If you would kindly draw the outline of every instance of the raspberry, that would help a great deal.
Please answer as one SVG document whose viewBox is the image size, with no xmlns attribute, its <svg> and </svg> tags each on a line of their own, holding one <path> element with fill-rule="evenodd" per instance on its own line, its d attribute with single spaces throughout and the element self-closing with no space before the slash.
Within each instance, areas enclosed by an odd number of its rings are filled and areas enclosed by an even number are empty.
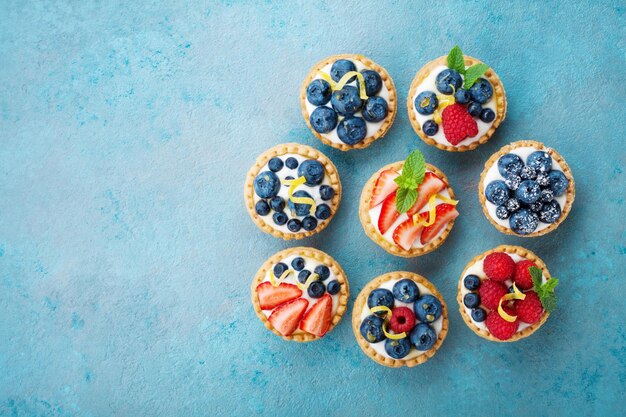
<svg viewBox="0 0 626 417">
<path fill-rule="evenodd" d="M 391 330 L 392 330 L 396 333 L 408 332 L 412 330 L 415 325 L 416 321 L 415 315 L 413 311 L 409 308 L 405 307 L 397 307 L 392 310 L 392 314 L 389 325 Z"/>
<path fill-rule="evenodd" d="M 479 293 L 482 305 L 487 308 L 492 310 L 497 309 L 501 297 L 505 295 L 508 291 L 505 285 L 500 282 L 495 281 L 491 280 L 484 280 L 481 284 L 479 289 Z"/>
<path fill-rule="evenodd" d="M 486 327 L 493 336 L 501 340 L 508 340 L 517 332 L 518 326 L 518 320 L 511 322 L 504 320 L 499 314 L 497 310 L 496 310 L 489 313 L 485 322 Z M 516 315 L 515 309 L 509 306 L 503 306 L 503 308 L 507 314 L 514 316 Z"/>
<path fill-rule="evenodd" d="M 515 263 L 511 257 L 507 254 L 502 252 L 497 252 L 488 255 L 483 262 L 483 269 L 486 275 L 490 278 L 497 281 L 505 281 L 512 278 L 515 272 Z"/>
<path fill-rule="evenodd" d="M 514 280 L 518 288 L 525 290 L 533 288 L 533 283 L 532 278 L 529 271 L 529 267 L 536 266 L 532 261 L 526 260 L 522 260 L 515 265 Z"/>
<path fill-rule="evenodd" d="M 468 112 L 465 107 L 457 103 L 447 106 L 442 113 L 442 125 L 445 137 L 451 145 L 456 145 L 467 137 L 473 137 L 477 135 L 478 131 L 477 123 Z"/>
<path fill-rule="evenodd" d="M 515 300 L 515 308 L 517 312 L 518 319 L 526 323 L 531 324 L 536 323 L 541 317 L 543 313 L 543 307 L 541 302 L 535 291 L 530 291 L 525 294 L 526 296 L 524 300 Z"/>
</svg>

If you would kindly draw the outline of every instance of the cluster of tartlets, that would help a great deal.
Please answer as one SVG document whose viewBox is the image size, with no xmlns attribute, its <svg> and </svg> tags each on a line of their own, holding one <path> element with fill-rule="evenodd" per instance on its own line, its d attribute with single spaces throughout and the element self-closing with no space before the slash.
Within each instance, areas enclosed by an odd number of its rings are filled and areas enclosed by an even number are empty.
<svg viewBox="0 0 626 417">
<path fill-rule="evenodd" d="M 366 235 L 386 252 L 401 257 L 417 257 L 435 250 L 448 238 L 460 213 L 449 179 L 439 168 L 427 163 L 421 152 L 415 149 L 406 159 L 380 167 L 366 182 L 360 197 L 359 217 Z M 507 105 L 503 84 L 491 68 L 455 47 L 449 54 L 425 65 L 415 76 L 406 100 L 409 119 L 416 133 L 425 143 L 447 151 L 462 152 L 472 150 L 489 140 L 506 115 Z M 255 224 L 266 233 L 287 240 L 305 238 L 325 230 L 339 208 L 343 189 L 337 168 L 328 157 L 312 147 L 295 143 L 277 145 L 259 156 L 246 177 L 244 192 L 247 209 Z M 555 303 L 554 288 L 558 280 L 552 279 L 544 263 L 533 253 L 518 246 L 501 246 L 475 257 L 461 274 L 457 295 L 459 310 L 468 327 L 480 336 L 493 341 L 515 341 L 534 333 L 546 320 Z M 397 94 L 393 81 L 385 69 L 361 55 L 335 55 L 317 63 L 303 82 L 300 97 L 302 113 L 308 127 L 322 143 L 345 151 L 364 148 L 385 135 L 393 123 L 397 110 Z M 556 229 L 569 214 L 574 198 L 574 178 L 566 162 L 557 152 L 537 141 L 524 140 L 506 145 L 486 162 L 477 190 L 485 217 L 501 232 L 523 237 L 542 236 Z M 367 355 L 380 364 L 392 367 L 419 365 L 432 357 L 445 339 L 448 328 L 448 309 L 442 296 L 428 279 L 412 272 L 392 272 L 373 279 L 362 289 L 353 306 L 352 325 L 358 344 Z M 347 309 L 349 294 L 348 280 L 340 265 L 326 253 L 307 246 L 280 251 L 262 264 L 251 285 L 251 299 L 258 317 L 273 333 L 287 340 L 306 342 L 322 338 L 338 324 Z"/>
</svg>

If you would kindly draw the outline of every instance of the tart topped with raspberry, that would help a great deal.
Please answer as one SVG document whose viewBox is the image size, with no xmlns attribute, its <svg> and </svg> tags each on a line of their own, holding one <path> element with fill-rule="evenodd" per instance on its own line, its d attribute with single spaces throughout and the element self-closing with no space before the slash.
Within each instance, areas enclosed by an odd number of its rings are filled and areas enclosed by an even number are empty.
<svg viewBox="0 0 626 417">
<path fill-rule="evenodd" d="M 507 103 L 503 85 L 496 73 L 487 65 L 472 57 L 464 55 L 459 47 L 455 46 L 447 56 L 440 57 L 424 66 L 416 75 L 411 85 L 407 102 L 409 117 L 414 130 L 424 142 L 444 150 L 462 152 L 474 149 L 489 140 L 506 115 Z"/>
<path fill-rule="evenodd" d="M 522 247 L 503 245 L 475 257 L 466 267 L 462 274 L 459 282 L 457 299 L 461 314 L 466 323 L 476 334 L 491 341 L 508 342 L 516 341 L 531 335 L 546 321 L 550 313 L 556 306 L 556 298 L 554 291 L 559 279 L 552 278 L 542 260 L 532 252 Z"/>
<path fill-rule="evenodd" d="M 341 185 L 336 167 L 325 155 L 311 147 L 293 143 L 275 146 L 257 158 L 256 164 L 252 166 L 247 175 L 244 191 L 248 211 L 256 225 L 265 232 L 286 240 L 303 238 L 317 233 L 326 227 L 338 209 L 341 196 Z"/>
<path fill-rule="evenodd" d="M 408 257 L 419 256 L 433 251 L 443 243 L 453 227 L 455 218 L 459 215 L 456 206 L 458 201 L 454 199 L 454 193 L 445 175 L 436 167 L 426 163 L 423 156 L 419 150 L 414 150 L 406 160 L 387 165 L 374 174 L 365 185 L 361 195 L 359 216 L 365 232 L 374 242 L 393 255 Z"/>
<path fill-rule="evenodd" d="M 340 265 L 331 257 L 325 253 L 316 249 L 307 247 L 297 247 L 284 250 L 269 258 L 258 271 L 251 285 L 251 297 L 256 314 L 269 330 L 286 340 L 305 342 L 320 339 L 337 325 L 346 309 L 349 295 L 348 281 Z"/>
<path fill-rule="evenodd" d="M 515 142 L 505 146 L 489 158 L 481 175 L 478 192 L 485 216 L 500 232 L 526 237 L 532 237 L 544 235 L 557 228 L 565 219 L 569 213 L 575 197 L 574 180 L 571 170 L 563 158 L 554 150 L 539 142 L 527 140 Z"/>
<path fill-rule="evenodd" d="M 347 150 L 367 147 L 375 140 L 384 136 L 394 120 L 397 106 L 395 87 L 391 78 L 385 69 L 362 55 L 345 54 L 331 56 L 316 64 L 304 81 L 301 90 L 301 108 L 305 121 L 314 134 L 325 144 L 343 150 Z"/>
</svg>

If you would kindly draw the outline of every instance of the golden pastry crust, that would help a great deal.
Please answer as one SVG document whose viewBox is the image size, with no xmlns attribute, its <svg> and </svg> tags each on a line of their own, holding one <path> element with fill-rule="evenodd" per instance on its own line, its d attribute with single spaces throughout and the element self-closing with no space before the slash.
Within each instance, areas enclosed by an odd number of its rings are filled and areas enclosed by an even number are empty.
<svg viewBox="0 0 626 417">
<path fill-rule="evenodd" d="M 319 250 L 309 247 L 295 247 L 280 251 L 268 259 L 257 272 L 251 284 L 251 298 L 254 309 L 257 315 L 267 329 L 286 340 L 298 342 L 308 342 L 320 339 L 320 337 L 304 332 L 299 329 L 293 334 L 289 336 L 284 336 L 273 327 L 264 313 L 260 306 L 256 291 L 257 286 L 264 281 L 267 273 L 274 265 L 280 262 L 288 256 L 295 255 L 317 260 L 327 266 L 333 273 L 341 286 L 338 296 L 338 303 L 336 311 L 331 320 L 331 324 L 326 334 L 332 331 L 336 325 L 340 322 L 342 317 L 346 310 L 349 296 L 349 283 L 343 270 L 337 261 L 329 255 Z"/>
<path fill-rule="evenodd" d="M 480 177 L 480 181 L 478 187 L 478 193 L 483 212 L 487 218 L 496 229 L 503 233 L 521 237 L 535 237 L 544 235 L 556 229 L 567 217 L 571 209 L 575 196 L 575 184 L 572 172 L 565 160 L 553 149 L 546 146 L 540 142 L 532 140 L 522 140 L 510 144 L 503 147 L 497 152 L 492 155 L 487 161 Z M 566 201 L 564 207 L 562 207 L 561 215 L 558 220 L 542 230 L 538 230 L 527 235 L 521 235 L 516 233 L 511 229 L 498 224 L 490 215 L 487 208 L 487 202 L 484 191 L 485 187 L 484 183 L 487 173 L 493 164 L 497 163 L 498 159 L 502 156 L 520 147 L 533 147 L 537 149 L 546 151 L 561 167 L 564 174 L 570 183 L 565 193 L 566 197 Z"/>
<path fill-rule="evenodd" d="M 459 305 L 459 310 L 467 326 L 479 336 L 488 340 L 496 342 L 514 342 L 527 337 L 531 335 L 545 323 L 549 317 L 549 313 L 545 309 L 539 321 L 520 331 L 515 334 L 508 340 L 501 340 L 492 336 L 489 332 L 478 327 L 472 320 L 470 316 L 466 311 L 463 302 L 462 290 L 463 280 L 466 275 L 467 270 L 477 262 L 481 260 L 490 254 L 498 252 L 504 252 L 510 254 L 516 254 L 535 263 L 542 271 L 548 281 L 551 277 L 545 263 L 536 255 L 532 252 L 520 246 L 502 245 L 474 257 L 466 266 L 460 278 L 458 285 L 458 290 L 457 301 Z"/>
<path fill-rule="evenodd" d="M 428 144 L 443 150 L 454 152 L 463 152 L 472 150 L 485 143 L 492 137 L 497 128 L 506 117 L 507 103 L 504 87 L 500 79 L 493 69 L 489 68 L 483 76 L 490 82 L 493 87 L 496 104 L 496 117 L 487 132 L 479 138 L 468 145 L 457 146 L 441 144 L 424 133 L 420 124 L 417 119 L 413 101 L 419 86 L 430 73 L 437 67 L 442 65 L 447 66 L 447 56 L 442 56 L 430 62 L 420 69 L 412 81 L 407 100 L 407 107 L 409 118 L 414 130 L 423 141 Z M 469 66 L 482 63 L 482 61 L 464 54 L 465 65 Z"/>
<path fill-rule="evenodd" d="M 390 254 L 407 258 L 420 256 L 433 251 L 439 247 L 447 238 L 454 224 L 455 219 L 449 222 L 443 232 L 435 239 L 424 246 L 419 248 L 412 248 L 407 251 L 388 241 L 378 232 L 377 225 L 372 224 L 369 213 L 371 207 L 369 207 L 373 189 L 377 179 L 384 170 L 391 169 L 398 171 L 402 169 L 404 161 L 399 161 L 383 167 L 370 177 L 364 187 L 360 198 L 359 211 L 359 217 L 364 230 L 368 237 Z M 436 167 L 430 164 L 426 164 L 427 171 L 433 172 L 448 185 L 447 189 L 452 199 L 455 198 L 453 190 L 450 186 L 448 179 L 443 172 Z"/>
<path fill-rule="evenodd" d="M 359 294 L 353 307 L 352 316 L 352 326 L 354 334 L 359 345 L 365 354 L 378 363 L 385 366 L 395 368 L 404 366 L 413 367 L 423 363 L 434 356 L 446 337 L 448 330 L 448 313 L 447 306 L 443 298 L 434 285 L 424 277 L 415 273 L 402 271 L 395 271 L 379 276 L 368 283 Z M 442 304 L 442 328 L 438 335 L 438 338 L 432 348 L 418 356 L 407 360 L 401 359 L 395 359 L 381 355 L 375 351 L 365 339 L 360 335 L 361 313 L 363 309 L 367 304 L 367 299 L 371 291 L 379 287 L 386 282 L 392 280 L 405 278 L 410 279 L 426 287 Z"/>
<path fill-rule="evenodd" d="M 326 228 L 338 210 L 341 198 L 342 191 L 341 184 L 338 172 L 332 161 L 319 151 L 311 147 L 305 145 L 294 143 L 286 143 L 270 148 L 258 157 L 255 163 L 250 169 L 247 174 L 244 187 L 244 195 L 247 209 L 252 219 L 257 226 L 266 233 L 285 240 L 289 240 L 294 239 L 298 240 L 318 233 Z M 271 158 L 291 153 L 296 154 L 312 159 L 318 160 L 324 166 L 325 172 L 329 179 L 331 185 L 335 190 L 335 194 L 333 198 L 327 202 L 331 209 L 331 216 L 327 219 L 318 223 L 318 225 L 313 231 L 307 231 L 303 230 L 297 233 L 285 233 L 273 227 L 267 222 L 271 220 L 271 216 L 259 216 L 255 210 L 255 202 L 254 181 L 259 172 L 267 163 Z"/>
<path fill-rule="evenodd" d="M 341 54 L 331 56 L 317 63 L 309 73 L 303 82 L 300 93 L 301 109 L 303 117 L 307 125 L 313 133 L 320 141 L 329 146 L 345 151 L 353 149 L 361 149 L 367 147 L 376 140 L 384 136 L 393 123 L 397 112 L 397 93 L 392 79 L 386 70 L 368 58 L 364 56 L 356 54 Z M 324 67 L 335 62 L 337 59 L 346 59 L 359 61 L 372 70 L 376 71 L 381 77 L 389 93 L 388 108 L 388 114 L 381 126 L 375 134 L 367 137 L 362 141 L 355 145 L 350 145 L 343 143 L 336 143 L 326 138 L 312 128 L 309 119 L 309 114 L 306 105 L 307 101 L 306 94 L 306 89 L 310 83 Z"/>
</svg>

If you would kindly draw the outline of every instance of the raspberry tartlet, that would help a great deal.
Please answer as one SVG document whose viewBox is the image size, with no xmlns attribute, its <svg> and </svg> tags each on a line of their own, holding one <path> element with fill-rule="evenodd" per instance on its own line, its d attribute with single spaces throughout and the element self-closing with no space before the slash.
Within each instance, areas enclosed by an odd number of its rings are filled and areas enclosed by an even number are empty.
<svg viewBox="0 0 626 417">
<path fill-rule="evenodd" d="M 436 353 L 446 336 L 448 329 L 448 314 L 447 307 L 442 297 L 433 284 L 423 277 L 415 273 L 399 271 L 385 274 L 374 279 L 365 286 L 356 299 L 352 314 L 352 328 L 358 343 L 365 354 L 381 365 L 395 368 L 404 366 L 412 367 L 425 362 Z"/>
<path fill-rule="evenodd" d="M 575 186 L 572 173 L 566 162 L 555 150 L 535 141 L 525 140 L 506 145 L 489 158 L 481 175 L 478 191 L 484 214 L 495 227 L 503 233 L 526 237 L 534 237 L 546 234 L 554 230 L 565 220 L 571 209 L 575 196 Z"/>
<path fill-rule="evenodd" d="M 459 47 L 455 46 L 448 55 L 433 60 L 419 70 L 412 82 L 407 101 L 409 118 L 415 131 L 425 143 L 447 151 L 462 152 L 472 150 L 489 140 L 506 115 L 507 105 L 504 87 L 494 70 L 475 58 L 464 55 Z"/>
<path fill-rule="evenodd" d="M 556 297 L 554 291 L 559 279 L 551 278 L 545 263 L 532 252 L 519 246 L 503 245 L 476 256 L 466 267 L 459 281 L 457 298 L 461 315 L 468 326 L 478 335 L 491 341 L 502 342 L 513 342 L 529 336 L 545 323 L 550 313 L 556 306 Z"/>
<path fill-rule="evenodd" d="M 306 342 L 320 339 L 338 324 L 346 310 L 349 294 L 349 285 L 344 272 L 339 264 L 331 257 L 325 253 L 316 249 L 307 247 L 295 247 L 278 252 L 267 260 L 258 271 L 251 285 L 251 298 L 256 314 L 268 329 L 284 339 L 299 342 Z"/>
<path fill-rule="evenodd" d="M 343 150 L 365 148 L 377 139 L 383 137 L 394 121 L 397 109 L 396 91 L 393 81 L 385 69 L 364 56 L 354 54 L 332 55 L 316 64 L 302 84 L 300 97 L 302 113 L 306 123 L 318 139 L 327 145 Z"/>
<path fill-rule="evenodd" d="M 341 197 L 341 184 L 336 167 L 325 155 L 311 147 L 294 143 L 289 143 L 276 146 L 268 150 L 258 157 L 255 163 L 248 172 L 244 188 L 244 194 L 247 208 L 255 224 L 263 231 L 286 240 L 303 238 L 319 232 L 325 228 L 338 210 Z"/>
<path fill-rule="evenodd" d="M 456 207 L 458 201 L 454 200 L 454 193 L 445 174 L 434 166 L 426 163 L 420 150 L 414 150 L 406 160 L 384 166 L 370 178 L 363 188 L 360 201 L 359 216 L 364 230 L 368 237 L 391 254 L 404 257 L 415 257 L 431 252 L 444 242 L 452 229 L 455 219 L 459 214 Z"/>
</svg>

